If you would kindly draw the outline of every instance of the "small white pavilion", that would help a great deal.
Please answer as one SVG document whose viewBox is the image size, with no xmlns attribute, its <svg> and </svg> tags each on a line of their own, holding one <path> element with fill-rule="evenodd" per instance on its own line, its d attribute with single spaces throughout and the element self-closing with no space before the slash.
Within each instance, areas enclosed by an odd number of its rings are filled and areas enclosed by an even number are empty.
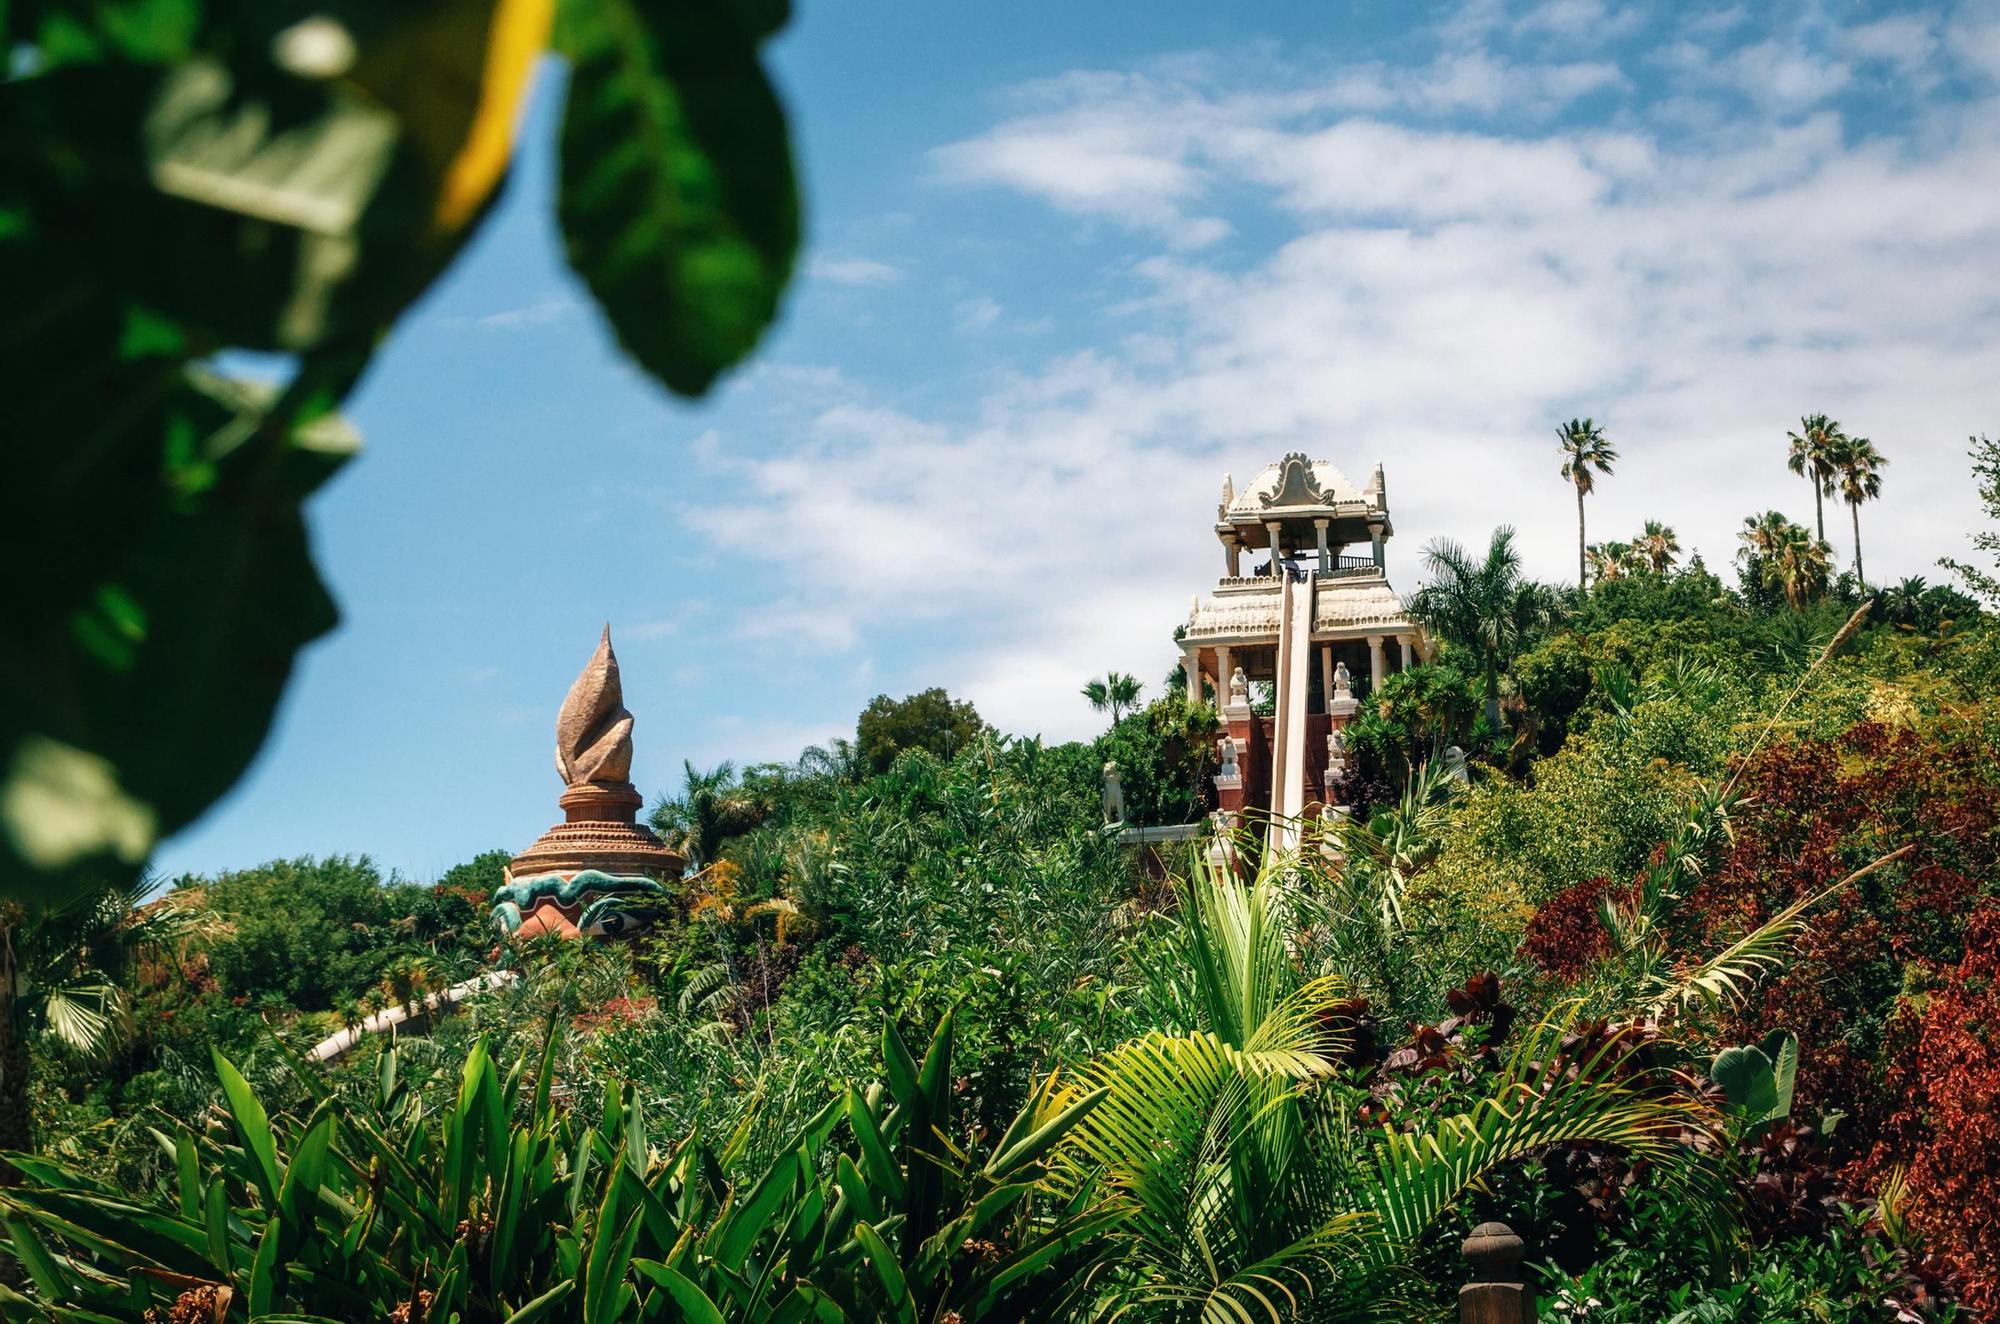
<svg viewBox="0 0 2000 1324">
<path fill-rule="evenodd" d="M 1294 453 L 1265 468 L 1239 491 L 1226 475 L 1214 530 L 1224 553 L 1225 571 L 1209 597 L 1196 597 L 1181 641 L 1189 698 L 1200 700 L 1209 687 L 1219 708 L 1229 702 L 1231 680 L 1239 668 L 1249 682 L 1274 680 L 1286 578 L 1316 578 L 1310 640 L 1319 665 L 1319 713 L 1335 693 L 1335 669 L 1342 664 L 1377 689 L 1386 677 L 1429 654 L 1429 641 L 1386 580 L 1384 542 L 1393 534 L 1382 467 L 1377 464 L 1366 489 L 1359 489 L 1330 462 Z M 1257 564 L 1245 567 L 1246 551 Z"/>
</svg>

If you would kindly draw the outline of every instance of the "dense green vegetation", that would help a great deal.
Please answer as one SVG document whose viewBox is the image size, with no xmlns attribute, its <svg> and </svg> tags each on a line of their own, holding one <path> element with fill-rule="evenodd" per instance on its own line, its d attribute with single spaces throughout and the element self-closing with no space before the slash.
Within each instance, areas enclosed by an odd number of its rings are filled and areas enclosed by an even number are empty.
<svg viewBox="0 0 2000 1324">
<path fill-rule="evenodd" d="M 0 1201 L 21 1272 L 0 1302 L 12 1317 L 132 1317 L 227 1290 L 229 1311 L 404 1319 L 1037 1319 L 1127 1310 L 1158 1319 L 1446 1319 L 1465 1269 L 1454 1247 L 1471 1223 L 1498 1215 L 1527 1238 L 1546 1320 L 1981 1320 L 2000 1301 L 2000 1227 L 1988 1197 L 2000 1136 L 1988 1103 L 2000 1079 L 2000 630 L 1966 594 L 1912 580 L 1864 598 L 1852 576 L 1829 576 L 1804 596 L 1769 590 L 1753 536 L 1729 585 L 1654 529 L 1655 551 L 1576 590 L 1522 582 L 1504 535 L 1480 558 L 1440 547 L 1419 602 L 1444 648 L 1370 696 L 1354 729 L 1353 813 L 1319 850 L 1238 879 L 1188 857 L 1165 879 L 1101 825 L 1100 768 L 1119 763 L 1132 822 L 1182 822 L 1205 811 L 1213 710 L 1112 675 L 1093 683 L 1111 724 L 1095 741 L 1056 746 L 996 734 L 942 691 L 872 704 L 855 736 L 786 764 L 688 769 L 652 818 L 696 862 L 675 920 L 623 945 L 497 944 L 484 912 L 506 854 L 490 851 L 431 884 L 384 877 L 366 858 L 298 859 L 174 884 L 162 899 L 23 929 L 45 995 L 16 999 L 15 1041 L 30 1051 L 32 1144 Z M 319 1067 L 300 1051 L 373 1009 L 405 1002 L 500 962 L 521 979 Z"/>
</svg>

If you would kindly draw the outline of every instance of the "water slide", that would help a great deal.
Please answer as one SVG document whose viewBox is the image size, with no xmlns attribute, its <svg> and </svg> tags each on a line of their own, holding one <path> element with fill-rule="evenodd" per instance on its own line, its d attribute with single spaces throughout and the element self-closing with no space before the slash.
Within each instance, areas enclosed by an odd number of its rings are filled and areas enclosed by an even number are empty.
<svg viewBox="0 0 2000 1324">
<path fill-rule="evenodd" d="M 1311 644 L 1317 576 L 1310 573 L 1301 585 L 1287 577 L 1283 585 L 1276 662 L 1276 713 L 1270 805 L 1273 817 L 1266 844 L 1270 850 L 1282 852 L 1298 848 L 1299 822 L 1305 804 L 1306 788 L 1307 726 Z"/>
</svg>

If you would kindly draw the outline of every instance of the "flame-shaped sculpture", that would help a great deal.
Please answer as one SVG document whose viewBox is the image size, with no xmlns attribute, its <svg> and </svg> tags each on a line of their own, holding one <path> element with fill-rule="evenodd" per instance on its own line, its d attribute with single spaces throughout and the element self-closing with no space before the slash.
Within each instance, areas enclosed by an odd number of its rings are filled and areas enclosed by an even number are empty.
<svg viewBox="0 0 2000 1324">
<path fill-rule="evenodd" d="M 623 704 L 620 676 L 607 623 L 595 652 L 570 689 L 562 705 L 557 721 L 556 766 L 565 783 L 573 788 L 591 783 L 617 785 L 629 782 L 633 750 L 631 736 L 633 717 Z"/>
<path fill-rule="evenodd" d="M 679 877 L 685 860 L 635 819 L 643 798 L 630 782 L 633 717 L 624 707 L 620 675 L 607 623 L 595 652 L 563 701 L 557 724 L 556 766 L 566 785 L 558 801 L 565 816 L 511 861 L 500 889 L 494 895 L 494 916 L 502 931 L 511 934 L 616 935 L 645 924 L 646 903 L 670 897 L 667 884 Z"/>
</svg>

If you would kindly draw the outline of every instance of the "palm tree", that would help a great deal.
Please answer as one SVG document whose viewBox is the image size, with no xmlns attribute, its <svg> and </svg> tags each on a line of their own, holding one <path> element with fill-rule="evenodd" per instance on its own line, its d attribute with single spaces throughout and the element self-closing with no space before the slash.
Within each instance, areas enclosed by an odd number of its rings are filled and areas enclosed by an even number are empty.
<svg viewBox="0 0 2000 1324">
<path fill-rule="evenodd" d="M 1424 551 L 1431 580 L 1410 602 L 1412 612 L 1453 646 L 1463 649 L 1475 658 L 1485 681 L 1485 711 L 1489 726 L 1497 730 L 1500 722 L 1498 676 L 1512 661 L 1521 644 L 1551 607 L 1540 586 L 1522 582 L 1512 527 L 1496 528 L 1484 558 L 1476 561 L 1463 546 L 1447 539 L 1432 543 Z"/>
<path fill-rule="evenodd" d="M 1744 545 L 1740 553 L 1747 559 L 1749 569 L 1766 589 L 1781 593 L 1789 605 L 1796 609 L 1824 593 L 1831 576 L 1831 549 L 1827 544 L 1777 512 L 1766 512 L 1762 517 L 1748 517 L 1739 538 Z"/>
<path fill-rule="evenodd" d="M 1136 708 L 1143 688 L 1140 682 L 1131 675 L 1112 671 L 1101 679 L 1093 679 L 1084 686 L 1081 692 L 1097 711 L 1109 711 L 1111 715 L 1111 727 L 1115 729 L 1126 710 Z"/>
<path fill-rule="evenodd" d="M 1922 576 L 1908 576 L 1894 584 L 1883 588 L 1879 598 L 1879 608 L 1887 621 L 1900 627 L 1917 629 L 1927 613 L 1927 597 L 1931 588 Z"/>
<path fill-rule="evenodd" d="M 1681 549 L 1675 531 L 1660 521 L 1648 520 L 1633 546 L 1635 552 L 1655 574 L 1664 574 L 1672 568 Z"/>
<path fill-rule="evenodd" d="M 650 813 L 651 826 L 686 856 L 691 867 L 706 867 L 714 862 L 723 841 L 754 829 L 765 817 L 766 806 L 738 782 L 734 765 L 726 761 L 705 772 L 684 759 L 684 788 L 680 797 L 661 800 Z"/>
<path fill-rule="evenodd" d="M 1623 578 L 1640 564 L 1636 550 L 1632 543 L 1612 541 L 1590 545 L 1586 550 L 1586 560 L 1590 575 L 1597 582 Z"/>
<path fill-rule="evenodd" d="M 1864 584 L 1857 512 L 1861 503 L 1879 497 L 1881 489 L 1881 470 L 1888 462 L 1866 437 L 1842 438 L 1831 457 L 1835 472 L 1835 487 L 1849 506 L 1853 523 L 1855 573 L 1857 582 Z"/>
<path fill-rule="evenodd" d="M 1756 515 L 1746 516 L 1737 537 L 1742 544 L 1738 556 L 1760 563 L 1773 555 L 1791 528 L 1795 527 L 1788 517 L 1777 511 L 1767 511 Z"/>
<path fill-rule="evenodd" d="M 27 1151 L 33 1147 L 27 1093 L 30 1044 L 41 1038 L 85 1062 L 103 1062 L 122 1044 L 129 1025 L 122 977 L 138 954 L 173 950 L 215 936 L 227 928 L 206 906 L 199 889 L 179 889 L 149 904 L 143 900 L 155 884 L 149 875 L 129 884 L 85 890 L 37 913 L 14 901 L 0 903 L 0 1150 Z M 0 1185 L 18 1178 L 16 1170 L 0 1165 Z"/>
<path fill-rule="evenodd" d="M 1814 489 L 1817 537 L 1824 542 L 1823 495 L 1832 493 L 1835 470 L 1834 457 L 1838 448 L 1846 439 L 1840 424 L 1822 413 L 1801 417 L 1801 431 L 1787 434 L 1790 445 L 1787 463 L 1793 473 L 1808 477 Z"/>
<path fill-rule="evenodd" d="M 1609 475 L 1618 457 L 1617 451 L 1605 438 L 1602 429 L 1589 418 L 1571 420 L 1557 429 L 1560 449 L 1564 457 L 1560 474 L 1576 488 L 1579 530 L 1579 588 L 1587 587 L 1584 497 L 1594 490 L 1595 472 Z"/>
</svg>

